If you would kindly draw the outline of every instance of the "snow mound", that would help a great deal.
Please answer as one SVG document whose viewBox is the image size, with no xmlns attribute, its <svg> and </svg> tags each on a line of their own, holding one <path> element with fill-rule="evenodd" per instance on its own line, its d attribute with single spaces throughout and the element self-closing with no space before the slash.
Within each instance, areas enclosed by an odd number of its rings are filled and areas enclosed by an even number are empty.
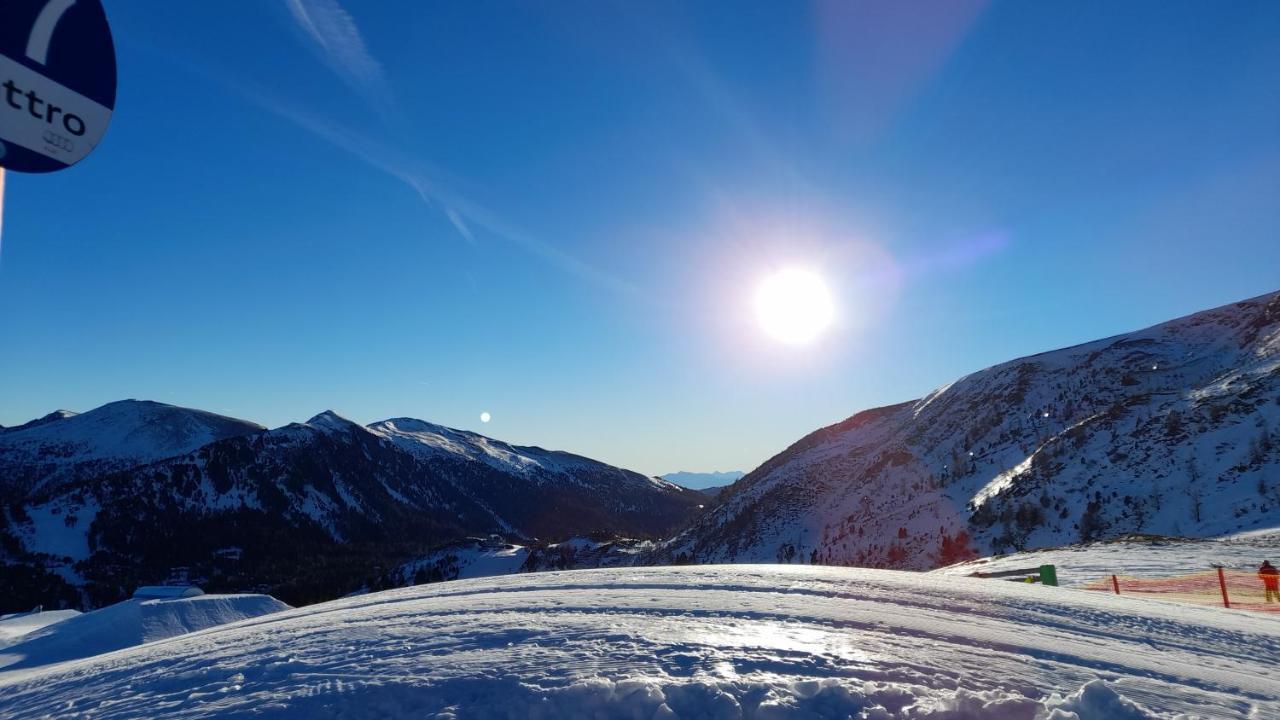
<svg viewBox="0 0 1280 720">
<path fill-rule="evenodd" d="M 1122 696 L 1101 680 L 1094 680 L 1084 685 L 1076 692 L 1061 700 L 1055 699 L 1048 704 L 1052 710 L 1046 720 L 1086 720 L 1093 718 L 1112 720 L 1152 720 L 1155 716 L 1134 702 Z"/>
<path fill-rule="evenodd" d="M 23 641 L 27 635 L 51 625 L 81 615 L 80 611 L 74 610 L 53 610 L 41 612 L 20 613 L 0 616 L 0 649 Z"/>
<path fill-rule="evenodd" d="M 243 594 L 239 595 L 205 595 L 187 598 L 158 600 L 128 600 L 91 612 L 71 616 L 28 634 L 0 654 L 0 679 L 8 671 L 17 671 L 100 654 L 245 619 L 289 609 L 288 605 L 266 595 Z"/>
<path fill-rule="evenodd" d="M 1081 720 L 1190 717 L 1239 718 L 1280 717 L 1280 620 L 1197 607 L 1179 607 L 1075 590 L 912 573 L 824 567 L 750 566 L 690 566 L 557 572 L 442 583 L 345 598 L 14 677 L 0 676 L 0 716 L 38 716 L 56 706 L 65 717 L 122 718 L 399 718 L 785 718 Z"/>
</svg>

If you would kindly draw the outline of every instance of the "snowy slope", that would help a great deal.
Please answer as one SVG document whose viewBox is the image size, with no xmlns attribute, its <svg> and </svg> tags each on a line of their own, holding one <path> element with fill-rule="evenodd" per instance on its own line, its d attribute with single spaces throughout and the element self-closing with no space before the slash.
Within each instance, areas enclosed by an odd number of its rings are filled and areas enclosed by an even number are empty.
<svg viewBox="0 0 1280 720">
<path fill-rule="evenodd" d="M 267 595 L 206 595 L 188 598 L 161 600 L 127 600 L 92 612 L 75 615 L 25 635 L 19 642 L 0 650 L 0 682 L 10 673 L 70 660 L 92 656 L 245 619 L 289 609 L 287 605 Z"/>
<path fill-rule="evenodd" d="M 378 590 L 437 582 L 552 570 L 628 567 L 648 562 L 657 549 L 657 542 L 629 539 L 594 540 L 587 538 L 571 538 L 563 542 L 534 546 L 526 546 L 493 539 L 468 538 L 435 549 L 381 576 L 372 585 Z"/>
<path fill-rule="evenodd" d="M 1056 566 L 1059 583 L 1064 586 L 1074 586 L 1116 575 L 1143 578 L 1168 577 L 1209 570 L 1218 564 L 1228 569 L 1254 572 L 1264 559 L 1280 565 L 1280 529 L 1250 532 L 1222 538 L 1202 539 L 1162 538 L 1126 538 L 977 559 L 933 570 L 932 575 L 965 576 L 975 572 L 995 572 L 1052 564 Z"/>
<path fill-rule="evenodd" d="M 111 403 L 82 414 L 59 411 L 38 420 L 0 432 L 0 497 L 22 497 L 64 484 L 188 452 L 219 439 L 258 432 L 264 428 L 256 424 L 207 412 L 148 401 L 124 400 Z"/>
<path fill-rule="evenodd" d="M 805 437 L 739 481 L 673 547 L 692 553 L 700 561 L 798 561 L 925 569 L 980 555 L 1062 545 L 1135 533 L 1203 537 L 1273 526 L 1280 509 L 1280 292 L 1203 312 L 1133 333 L 1016 360 L 971 374 L 916 401 L 863 412 Z"/>
<path fill-rule="evenodd" d="M 440 584 L 350 598 L 251 620 L 20 677 L 0 679 L 0 716 L 38 717 L 56 707 L 64 718 L 401 718 L 892 718 L 1103 719 L 1195 717 L 1220 719 L 1280 717 L 1280 622 L 1201 608 L 1183 608 L 1067 589 L 957 579 L 943 589 L 927 575 L 883 571 L 765 566 L 703 567 L 551 573 Z"/>
<path fill-rule="evenodd" d="M 49 610 L 51 611 L 19 613 L 0 616 L 0 650 L 22 641 L 29 634 L 81 614 L 75 610 Z"/>
<path fill-rule="evenodd" d="M 409 418 L 396 418 L 368 425 L 368 429 L 422 460 L 434 475 L 451 480 L 458 490 L 493 512 L 502 522 L 503 533 L 530 539 L 561 540 L 575 534 L 598 532 L 627 536 L 661 536 L 678 530 L 705 498 L 678 485 L 569 453 L 507 444 L 475 433 L 448 428 Z"/>
<path fill-rule="evenodd" d="M 77 415 L 75 412 L 63 409 L 60 409 L 41 417 L 34 419 L 20 425 L 9 427 L 4 427 L 0 426 L 0 433 L 17 431 L 27 429 L 59 420 L 65 419 Z"/>
</svg>

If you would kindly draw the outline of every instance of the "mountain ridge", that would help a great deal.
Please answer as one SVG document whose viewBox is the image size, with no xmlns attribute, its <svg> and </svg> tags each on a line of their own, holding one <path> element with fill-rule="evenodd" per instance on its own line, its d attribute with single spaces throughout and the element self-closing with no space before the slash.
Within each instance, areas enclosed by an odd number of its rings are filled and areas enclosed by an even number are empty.
<svg viewBox="0 0 1280 720">
<path fill-rule="evenodd" d="M 1262 526 L 1280 503 L 1280 446 L 1270 430 L 1280 423 L 1280 293 L 1271 293 L 1114 336 L 1015 359 L 966 375 L 918 399 L 863 411 L 802 437 L 726 490 L 719 503 L 669 546 L 699 561 L 807 561 L 919 569 L 1004 550 L 1031 549 L 1134 532 L 1159 532 L 1197 536 L 1222 534 Z"/>
<path fill-rule="evenodd" d="M 216 440 L 266 430 L 262 425 L 205 411 L 155 402 L 129 399 L 111 402 L 84 413 L 58 411 L 0 433 L 0 500 L 7 498 L 11 502 L 48 487 L 55 490 L 59 484 L 81 482 L 87 477 L 101 475 L 188 452 Z"/>
<path fill-rule="evenodd" d="M 53 482 L 37 472 L 31 482 L 10 485 L 0 516 L 0 578 L 29 588 L 34 597 L 5 599 L 20 608 L 56 594 L 64 604 L 90 607 L 120 599 L 136 585 L 159 582 L 173 567 L 222 590 L 263 589 L 294 603 L 330 598 L 355 589 L 368 576 L 443 543 L 469 536 L 499 534 L 538 543 L 589 535 L 661 538 L 677 530 L 706 500 L 696 492 L 571 453 L 515 446 L 485 436 L 410 419 L 360 425 L 328 409 L 304 421 L 272 429 L 232 419 L 231 431 L 191 449 L 191 433 L 177 432 L 186 441 L 162 445 L 184 451 L 159 458 L 119 439 L 151 438 L 169 420 L 182 429 L 212 414 L 145 401 L 119 401 L 75 417 L 93 421 L 14 433 L 16 449 L 55 453 L 63 441 L 92 455 L 94 462 L 74 464 Z M 11 475 L 4 451 L 12 436 L 0 434 L 0 478 Z M 108 442 L 93 434 L 108 419 Z"/>
</svg>

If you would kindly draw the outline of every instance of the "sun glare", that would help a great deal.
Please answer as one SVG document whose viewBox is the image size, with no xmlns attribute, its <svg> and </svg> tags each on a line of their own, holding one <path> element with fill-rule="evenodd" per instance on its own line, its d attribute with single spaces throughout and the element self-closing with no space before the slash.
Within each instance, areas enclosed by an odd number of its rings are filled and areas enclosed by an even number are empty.
<svg viewBox="0 0 1280 720">
<path fill-rule="evenodd" d="M 831 295 L 822 277 L 812 272 L 796 268 L 781 270 L 765 278 L 758 287 L 755 296 L 755 308 L 759 324 L 768 335 L 781 342 L 796 345 L 806 344 L 814 340 L 831 325 L 834 317 L 834 306 Z"/>
</svg>

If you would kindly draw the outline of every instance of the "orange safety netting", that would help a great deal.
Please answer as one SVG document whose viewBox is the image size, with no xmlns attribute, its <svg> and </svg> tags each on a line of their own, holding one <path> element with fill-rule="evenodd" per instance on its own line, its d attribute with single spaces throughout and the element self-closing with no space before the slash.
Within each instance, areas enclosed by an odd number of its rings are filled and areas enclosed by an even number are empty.
<svg viewBox="0 0 1280 720">
<path fill-rule="evenodd" d="M 1083 589 L 1121 594 L 1224 607 L 1223 584 L 1231 608 L 1236 609 L 1280 613 L 1280 591 L 1273 591 L 1268 603 L 1265 584 L 1255 570 L 1223 569 L 1221 580 L 1217 569 L 1167 577 L 1133 577 L 1121 575 L 1108 576 L 1082 584 Z"/>
</svg>

